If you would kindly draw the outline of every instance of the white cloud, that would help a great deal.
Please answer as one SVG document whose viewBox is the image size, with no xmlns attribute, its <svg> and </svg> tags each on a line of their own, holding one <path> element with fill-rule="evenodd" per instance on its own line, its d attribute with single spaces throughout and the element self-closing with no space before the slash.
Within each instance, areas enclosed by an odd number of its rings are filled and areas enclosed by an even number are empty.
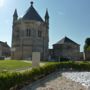
<svg viewBox="0 0 90 90">
<path fill-rule="evenodd" d="M 4 0 L 0 0 L 0 7 L 3 7 L 4 3 Z"/>
</svg>

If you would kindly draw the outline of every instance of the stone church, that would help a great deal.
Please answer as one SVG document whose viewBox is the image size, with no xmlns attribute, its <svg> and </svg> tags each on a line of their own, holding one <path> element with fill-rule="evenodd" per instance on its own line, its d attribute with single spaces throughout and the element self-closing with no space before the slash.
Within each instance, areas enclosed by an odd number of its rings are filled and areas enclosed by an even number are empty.
<svg viewBox="0 0 90 90">
<path fill-rule="evenodd" d="M 43 20 L 36 10 L 33 5 L 33 2 L 31 2 L 31 4 L 27 11 L 26 12 L 23 16 L 22 18 L 18 18 L 18 14 L 16 9 L 13 15 L 13 19 L 12 34 L 12 44 L 11 55 L 12 59 L 31 59 L 32 57 L 32 52 L 40 52 L 41 56 L 41 58 L 40 56 L 41 60 L 47 60 L 48 58 L 48 51 L 49 35 L 49 17 L 48 10 L 46 10 L 45 17 L 44 19 L 46 20 Z"/>
</svg>

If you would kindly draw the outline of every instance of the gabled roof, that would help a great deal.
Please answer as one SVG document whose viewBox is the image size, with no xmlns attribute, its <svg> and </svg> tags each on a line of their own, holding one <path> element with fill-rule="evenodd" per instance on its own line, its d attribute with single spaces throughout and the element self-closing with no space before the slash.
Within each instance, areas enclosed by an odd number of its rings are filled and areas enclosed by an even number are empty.
<svg viewBox="0 0 90 90">
<path fill-rule="evenodd" d="M 64 37 L 64 38 L 57 42 L 56 44 L 61 44 L 70 43 L 68 42 L 78 45 L 80 44 L 78 44 L 67 37 Z"/>
<path fill-rule="evenodd" d="M 8 42 L 4 42 L 0 41 L 0 45 L 6 47 L 10 48 L 8 44 L 6 43 Z"/>
<path fill-rule="evenodd" d="M 34 8 L 33 6 L 33 2 L 31 2 L 31 5 L 25 14 L 22 19 L 27 20 L 33 20 L 43 22 L 43 20 Z"/>
</svg>

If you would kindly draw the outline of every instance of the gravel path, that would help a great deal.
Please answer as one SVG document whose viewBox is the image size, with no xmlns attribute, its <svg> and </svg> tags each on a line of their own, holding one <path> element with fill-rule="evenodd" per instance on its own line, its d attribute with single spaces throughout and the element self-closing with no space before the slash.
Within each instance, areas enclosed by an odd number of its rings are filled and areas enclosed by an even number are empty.
<svg viewBox="0 0 90 90">
<path fill-rule="evenodd" d="M 62 75 L 69 79 L 71 79 L 71 80 L 79 83 L 86 87 L 88 90 L 90 90 L 90 72 L 64 72 L 66 73 L 62 73 Z"/>
<path fill-rule="evenodd" d="M 66 78 L 66 77 L 67 76 L 63 76 L 65 75 L 67 74 L 66 73 L 63 75 L 61 75 L 60 71 L 59 73 L 55 73 L 51 75 L 50 75 L 47 77 L 46 77 L 38 82 L 34 83 L 32 86 L 30 85 L 22 89 L 23 90 L 89 90 L 87 88 L 83 86 L 79 83 L 78 83 Z"/>
<path fill-rule="evenodd" d="M 43 83 L 38 87 L 37 87 L 32 90 L 85 90 L 85 88 L 79 84 L 69 80 L 64 77 L 58 77 L 57 79 L 49 81 L 50 82 Z"/>
</svg>

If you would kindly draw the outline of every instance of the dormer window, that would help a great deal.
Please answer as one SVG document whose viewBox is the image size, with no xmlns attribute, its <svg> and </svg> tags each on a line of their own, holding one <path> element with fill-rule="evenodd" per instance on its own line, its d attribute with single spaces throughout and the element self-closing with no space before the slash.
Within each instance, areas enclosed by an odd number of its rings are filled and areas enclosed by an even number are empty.
<svg viewBox="0 0 90 90">
<path fill-rule="evenodd" d="M 28 29 L 26 31 L 26 36 L 29 37 L 31 36 L 31 31 L 32 30 Z"/>
<path fill-rule="evenodd" d="M 38 37 L 42 37 L 42 31 L 38 31 Z"/>
</svg>

